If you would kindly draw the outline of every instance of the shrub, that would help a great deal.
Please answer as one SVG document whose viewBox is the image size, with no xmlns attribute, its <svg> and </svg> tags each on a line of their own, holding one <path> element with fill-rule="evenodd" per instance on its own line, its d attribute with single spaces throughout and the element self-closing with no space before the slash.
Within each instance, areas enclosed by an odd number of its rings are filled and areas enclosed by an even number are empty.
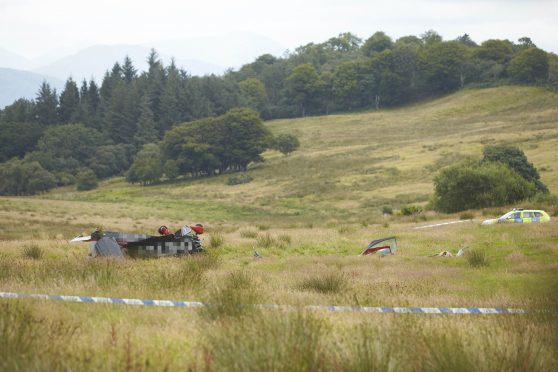
<svg viewBox="0 0 558 372">
<path fill-rule="evenodd" d="M 460 220 L 472 220 L 474 217 L 473 213 L 469 212 L 464 212 L 459 215 Z"/>
<path fill-rule="evenodd" d="M 97 178 L 95 174 L 90 168 L 84 168 L 78 172 L 76 176 L 77 190 L 80 191 L 85 191 L 95 189 L 98 185 Z"/>
<path fill-rule="evenodd" d="M 292 152 L 299 148 L 300 144 L 299 140 L 296 136 L 289 134 L 281 134 L 276 136 L 274 140 L 273 148 L 279 151 L 285 155 L 287 155 Z"/>
<path fill-rule="evenodd" d="M 382 214 L 387 215 L 385 214 L 390 215 L 394 214 L 393 213 L 393 210 L 391 206 L 383 206 L 382 209 Z"/>
<path fill-rule="evenodd" d="M 269 248 L 275 245 L 276 245 L 275 239 L 268 232 L 267 234 L 261 235 L 257 237 L 257 239 L 256 243 L 258 247 L 267 248 Z"/>
<path fill-rule="evenodd" d="M 401 207 L 401 214 L 405 216 L 409 216 L 418 214 L 422 212 L 422 208 L 418 206 L 412 205 L 408 206 L 405 206 Z"/>
<path fill-rule="evenodd" d="M 227 179 L 227 185 L 234 185 L 245 184 L 250 182 L 254 179 L 252 177 L 244 173 L 240 174 L 239 174 L 231 176 Z"/>
<path fill-rule="evenodd" d="M 483 161 L 496 162 L 500 162 L 506 165 L 516 172 L 527 181 L 534 183 L 538 191 L 546 193 L 549 191 L 546 185 L 541 182 L 539 173 L 532 163 L 530 163 L 522 150 L 515 146 L 502 144 L 498 145 L 486 146 L 483 150 L 483 154 L 484 156 Z"/>
<path fill-rule="evenodd" d="M 490 162 L 482 162 L 470 160 L 443 169 L 434 179 L 435 189 L 434 208 L 440 211 L 450 213 L 464 210 L 505 205 L 519 201 L 534 195 L 536 191 L 534 184 L 527 181 L 514 171 L 502 163 Z"/>
</svg>

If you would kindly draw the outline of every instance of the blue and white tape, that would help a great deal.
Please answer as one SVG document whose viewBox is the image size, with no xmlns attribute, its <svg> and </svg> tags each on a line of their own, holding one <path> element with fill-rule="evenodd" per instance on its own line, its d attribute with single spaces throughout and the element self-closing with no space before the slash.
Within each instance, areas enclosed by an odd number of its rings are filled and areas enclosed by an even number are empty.
<svg viewBox="0 0 558 372">
<path fill-rule="evenodd" d="M 334 306 L 310 305 L 302 307 L 305 309 L 338 312 L 386 313 L 440 314 L 525 314 L 528 310 L 516 308 L 475 308 L 435 307 L 372 307 L 350 306 Z M 178 307 L 203 307 L 207 305 L 201 302 L 193 301 L 155 300 L 134 299 L 103 297 L 77 296 L 54 295 L 40 294 L 29 294 L 9 292 L 0 292 L 0 298 L 16 299 L 29 298 L 35 299 L 90 303 L 119 304 L 145 306 Z M 296 306 L 288 305 L 262 304 L 257 306 L 268 309 L 292 309 Z"/>
</svg>

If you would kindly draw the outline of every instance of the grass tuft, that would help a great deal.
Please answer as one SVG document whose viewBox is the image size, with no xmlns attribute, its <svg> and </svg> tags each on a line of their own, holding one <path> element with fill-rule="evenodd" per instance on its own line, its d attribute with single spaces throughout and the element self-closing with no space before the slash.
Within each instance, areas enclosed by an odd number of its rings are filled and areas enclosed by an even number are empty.
<svg viewBox="0 0 558 372">
<path fill-rule="evenodd" d="M 210 237 L 208 245 L 211 248 L 217 248 L 221 247 L 224 243 L 224 237 L 222 233 L 217 231 L 210 235 Z"/>
<path fill-rule="evenodd" d="M 489 265 L 488 258 L 485 251 L 476 249 L 466 250 L 465 256 L 470 266 L 476 268 L 484 267 Z"/>
<path fill-rule="evenodd" d="M 332 272 L 324 275 L 305 278 L 300 285 L 301 290 L 309 290 L 314 291 L 320 293 L 327 294 L 338 293 L 347 286 L 347 279 L 345 275 L 341 273 L 336 272 Z"/>
<path fill-rule="evenodd" d="M 23 249 L 22 256 L 25 258 L 37 260 L 41 259 L 44 256 L 43 251 L 38 245 L 34 244 L 29 244 L 31 245 L 25 245 Z"/>
</svg>

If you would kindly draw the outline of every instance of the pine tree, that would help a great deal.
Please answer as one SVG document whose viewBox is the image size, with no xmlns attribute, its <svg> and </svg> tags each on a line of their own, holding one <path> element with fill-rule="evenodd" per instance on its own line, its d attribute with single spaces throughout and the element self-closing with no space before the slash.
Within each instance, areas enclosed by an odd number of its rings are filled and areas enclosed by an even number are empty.
<svg viewBox="0 0 558 372">
<path fill-rule="evenodd" d="M 78 119 L 78 113 L 79 105 L 80 101 L 79 92 L 76 82 L 70 77 L 65 83 L 65 87 L 60 96 L 59 103 L 58 114 L 60 123 L 65 124 Z"/>
<path fill-rule="evenodd" d="M 51 125 L 57 123 L 58 121 L 57 109 L 58 105 L 58 98 L 56 93 L 56 89 L 51 89 L 50 85 L 45 81 L 43 81 L 36 98 L 36 116 L 39 123 L 43 125 Z"/>
<path fill-rule="evenodd" d="M 149 99 L 147 95 L 144 95 L 141 102 L 139 119 L 137 125 L 137 129 L 136 133 L 134 137 L 134 144 L 139 148 L 148 143 L 154 142 L 158 139 L 157 132 L 155 128 L 155 123 L 153 117 L 153 112 L 151 111 Z"/>
<path fill-rule="evenodd" d="M 124 79 L 128 84 L 130 83 L 136 78 L 137 70 L 133 65 L 132 60 L 126 54 L 124 61 L 124 63 L 122 67 L 122 74 Z"/>
</svg>

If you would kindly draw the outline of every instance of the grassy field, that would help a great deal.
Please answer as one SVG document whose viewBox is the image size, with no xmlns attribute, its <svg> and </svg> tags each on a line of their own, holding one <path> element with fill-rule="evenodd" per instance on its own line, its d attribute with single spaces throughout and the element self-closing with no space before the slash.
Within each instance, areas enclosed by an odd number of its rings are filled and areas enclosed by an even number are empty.
<svg viewBox="0 0 558 372">
<path fill-rule="evenodd" d="M 0 370 L 388 370 L 399 371 L 466 370 L 553 370 L 558 364 L 558 218 L 541 225 L 480 226 L 479 221 L 505 212 L 508 208 L 469 211 L 476 221 L 418 231 L 413 227 L 461 217 L 427 212 L 419 216 L 382 216 L 382 206 L 425 205 L 432 192 L 432 177 L 438 169 L 467 156 L 480 157 L 483 145 L 504 142 L 518 144 L 540 171 L 543 182 L 555 193 L 558 188 L 557 148 L 558 140 L 558 94 L 535 88 L 503 87 L 483 90 L 466 90 L 445 98 L 401 109 L 267 122 L 273 133 L 297 133 L 302 149 L 286 157 L 272 151 L 265 154 L 266 162 L 250 168 L 250 184 L 226 186 L 228 175 L 201 180 L 187 180 L 147 187 L 133 186 L 118 178 L 102 182 L 100 189 L 79 193 L 66 187 L 34 198 L 0 198 L 0 291 L 13 292 L 202 301 L 211 305 L 200 309 L 148 308 L 114 305 L 65 303 L 36 300 L 0 300 Z M 86 258 L 87 246 L 66 242 L 72 237 L 103 225 L 105 229 L 155 233 L 160 223 L 175 227 L 196 222 L 205 223 L 207 254 L 195 257 L 116 261 Z M 301 310 L 302 305 L 354 305 L 358 306 L 513 307 L 529 309 L 529 315 L 442 315 L 331 313 Z M 396 234 L 400 248 L 396 255 L 384 257 L 357 256 L 371 239 Z M 552 198 L 522 205 L 543 207 L 556 216 L 558 208 Z M 250 305 L 267 303 L 294 305 L 291 311 L 265 310 Z M 444 249 L 454 253 L 462 247 L 469 253 L 466 257 L 430 257 Z M 265 258 L 253 259 L 254 248 Z"/>
</svg>

